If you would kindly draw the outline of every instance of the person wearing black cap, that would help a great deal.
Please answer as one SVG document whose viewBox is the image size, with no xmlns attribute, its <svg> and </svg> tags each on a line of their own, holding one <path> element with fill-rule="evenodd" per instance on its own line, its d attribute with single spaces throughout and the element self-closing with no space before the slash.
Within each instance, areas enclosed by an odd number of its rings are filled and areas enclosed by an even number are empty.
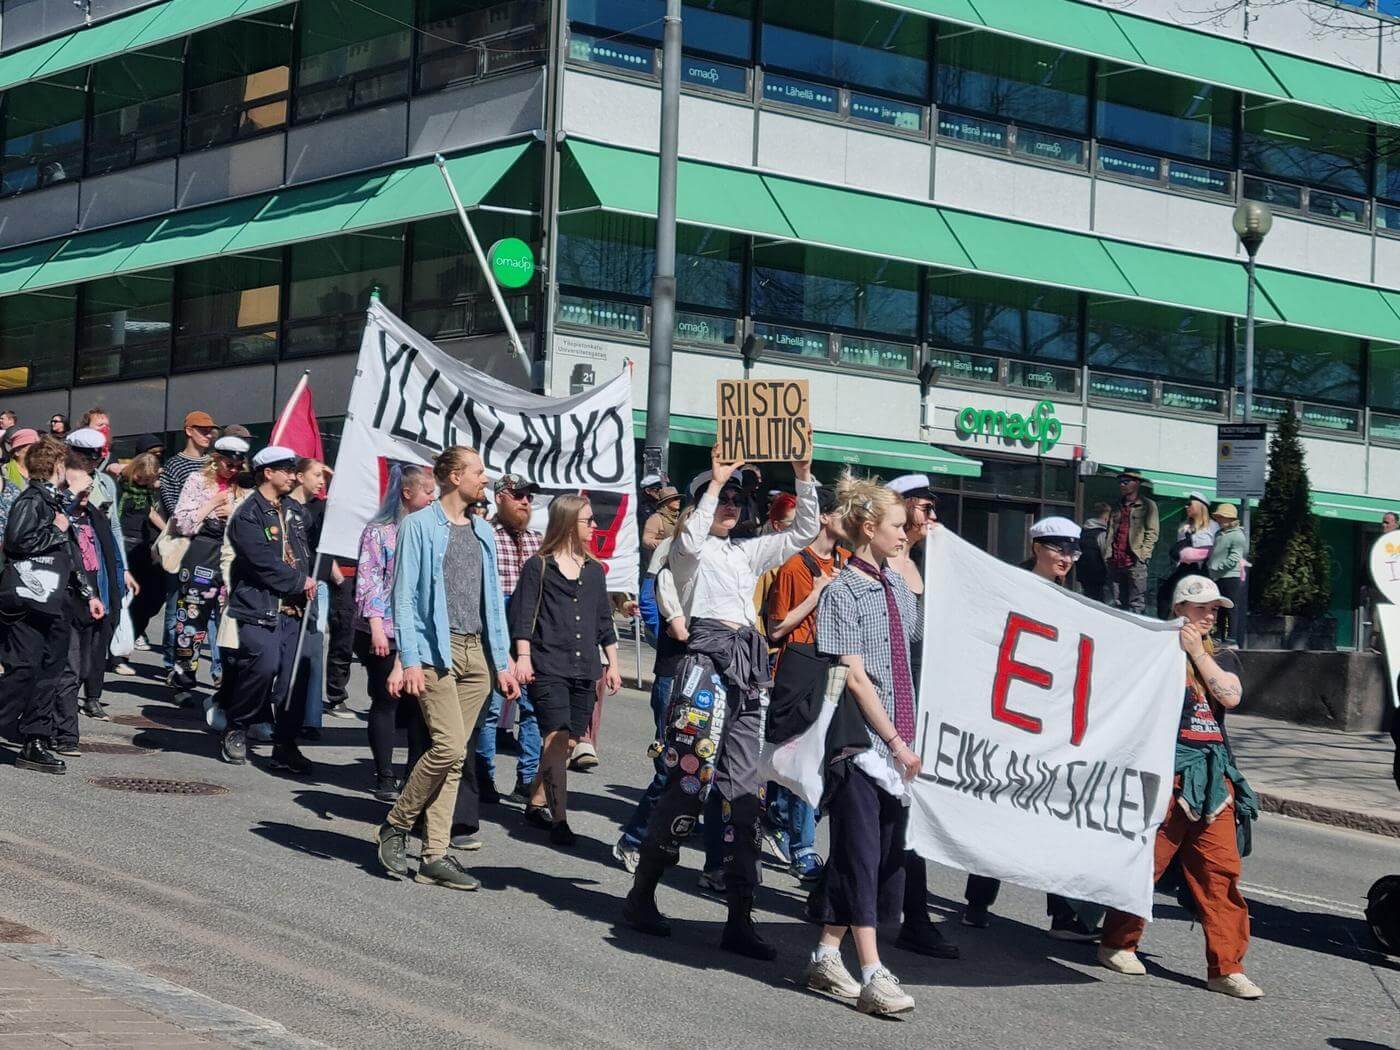
<svg viewBox="0 0 1400 1050">
<path fill-rule="evenodd" d="M 287 515 L 281 503 L 295 485 L 298 456 L 290 449 L 270 445 L 252 459 L 257 487 L 230 516 L 226 533 L 234 555 L 229 571 L 230 591 L 226 614 L 238 624 L 239 646 L 231 655 L 223 693 L 228 725 L 221 737 L 221 757 L 233 764 L 242 764 L 247 758 L 246 731 L 267 703 L 277 711 L 271 767 L 305 775 L 312 767 L 295 744 L 305 716 L 309 658 L 303 651 L 300 666 L 293 665 L 303 616 L 314 615 L 315 580 L 310 574 L 310 550 L 300 516 Z"/>
<path fill-rule="evenodd" d="M 1109 557 L 1108 567 L 1117 607 L 1140 614 L 1145 611 L 1148 568 L 1160 531 L 1158 508 L 1155 502 L 1141 493 L 1140 489 L 1147 480 L 1139 470 L 1125 469 L 1118 474 L 1120 500 L 1111 513 L 1108 528 Z"/>
</svg>

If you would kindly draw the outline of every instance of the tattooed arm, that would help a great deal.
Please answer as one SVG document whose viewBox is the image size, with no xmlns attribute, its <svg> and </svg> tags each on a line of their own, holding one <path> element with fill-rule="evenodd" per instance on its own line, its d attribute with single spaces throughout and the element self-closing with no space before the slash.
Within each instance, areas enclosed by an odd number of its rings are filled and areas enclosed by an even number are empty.
<svg viewBox="0 0 1400 1050">
<path fill-rule="evenodd" d="M 1242 685 L 1239 675 L 1223 668 L 1213 655 L 1206 651 L 1203 641 L 1204 630 L 1189 623 L 1182 626 L 1182 644 L 1193 664 L 1210 697 L 1226 709 L 1232 709 L 1238 706 L 1242 698 Z"/>
</svg>

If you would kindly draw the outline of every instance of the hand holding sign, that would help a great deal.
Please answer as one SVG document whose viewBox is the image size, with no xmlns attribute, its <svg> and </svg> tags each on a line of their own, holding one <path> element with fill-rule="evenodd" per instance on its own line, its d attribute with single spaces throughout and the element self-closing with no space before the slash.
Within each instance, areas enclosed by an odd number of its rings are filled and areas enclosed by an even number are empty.
<svg viewBox="0 0 1400 1050">
<path fill-rule="evenodd" d="M 809 407 L 809 389 L 807 380 L 719 380 L 717 386 L 717 457 L 719 462 L 735 465 L 745 461 L 810 463 L 813 441 Z"/>
</svg>

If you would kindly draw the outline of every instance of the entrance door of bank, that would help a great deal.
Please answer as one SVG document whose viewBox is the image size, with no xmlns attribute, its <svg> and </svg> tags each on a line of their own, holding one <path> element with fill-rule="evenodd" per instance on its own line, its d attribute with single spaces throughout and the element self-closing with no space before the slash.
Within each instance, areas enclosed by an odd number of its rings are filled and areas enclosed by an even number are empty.
<svg viewBox="0 0 1400 1050">
<path fill-rule="evenodd" d="M 1018 564 L 1026 558 L 1029 547 L 1028 529 L 1035 519 L 1034 506 L 965 497 L 962 501 L 960 533 L 962 538 L 1005 562 Z"/>
</svg>

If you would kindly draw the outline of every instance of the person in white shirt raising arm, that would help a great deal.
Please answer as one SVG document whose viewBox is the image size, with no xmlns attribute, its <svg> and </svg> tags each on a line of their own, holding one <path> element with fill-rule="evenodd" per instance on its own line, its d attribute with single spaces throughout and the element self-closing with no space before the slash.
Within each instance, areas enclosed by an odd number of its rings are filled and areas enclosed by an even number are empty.
<svg viewBox="0 0 1400 1050">
<path fill-rule="evenodd" d="M 794 464 L 798 502 L 793 526 L 786 532 L 740 541 L 730 540 L 730 532 L 739 521 L 743 492 L 731 479 L 737 467 L 720 463 L 712 451 L 712 469 L 691 482 L 694 511 L 674 540 L 668 561 L 690 620 L 687 654 L 677 668 L 671 700 L 664 721 L 666 746 L 661 760 L 670 773 L 668 785 L 652 812 L 622 919 L 630 926 L 649 935 L 670 936 L 670 926 L 655 904 L 655 890 L 666 868 L 678 862 L 680 844 L 693 829 L 709 788 L 717 788 L 723 800 L 726 888 L 729 910 L 720 947 L 760 960 L 774 959 L 775 950 L 759 936 L 750 918 L 759 869 L 760 759 L 764 711 L 771 682 L 767 642 L 757 630 L 753 595 L 759 575 L 782 564 L 814 539 L 820 526 L 816 483 L 812 480 L 810 460 Z"/>
</svg>

